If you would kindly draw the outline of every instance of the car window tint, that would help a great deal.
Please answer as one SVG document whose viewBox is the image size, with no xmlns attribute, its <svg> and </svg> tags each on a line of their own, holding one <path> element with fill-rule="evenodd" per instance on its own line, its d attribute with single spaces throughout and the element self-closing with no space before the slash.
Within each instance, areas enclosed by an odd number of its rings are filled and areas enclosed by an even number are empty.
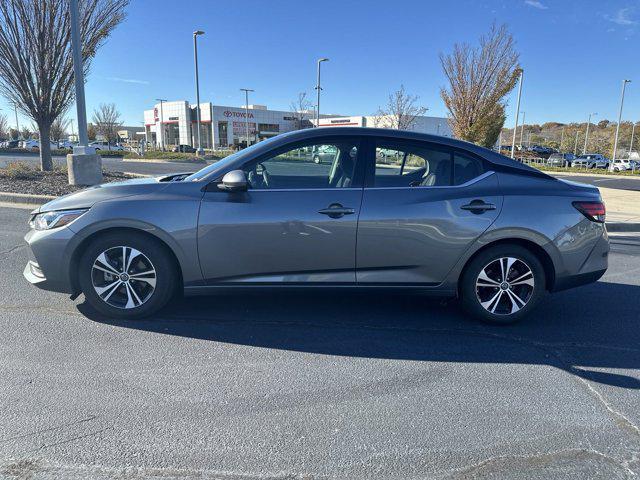
<svg viewBox="0 0 640 480">
<path fill-rule="evenodd" d="M 243 168 L 249 181 L 250 189 L 257 190 L 292 189 L 347 188 L 352 186 L 358 151 L 358 140 L 353 138 L 347 138 L 336 142 L 319 141 L 302 145 L 298 145 L 262 159 L 258 162 L 252 161 Z"/>
<path fill-rule="evenodd" d="M 454 154 L 454 166 L 453 185 L 461 185 L 481 175 L 484 171 L 482 163 L 479 159 L 465 155 L 456 151 Z"/>
<path fill-rule="evenodd" d="M 392 142 L 379 141 L 376 146 L 375 153 L 375 164 L 374 187 L 406 187 L 429 186 L 447 186 L 451 184 L 451 153 L 446 150 L 441 150 L 417 145 Z"/>
</svg>

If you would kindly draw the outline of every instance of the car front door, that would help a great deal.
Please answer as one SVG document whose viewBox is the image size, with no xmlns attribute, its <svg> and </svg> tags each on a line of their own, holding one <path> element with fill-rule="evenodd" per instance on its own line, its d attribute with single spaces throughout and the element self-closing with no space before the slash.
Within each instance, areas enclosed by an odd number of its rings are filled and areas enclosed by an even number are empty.
<svg viewBox="0 0 640 480">
<path fill-rule="evenodd" d="M 291 144 L 249 161 L 242 166 L 249 183 L 248 191 L 242 192 L 227 192 L 209 187 L 203 197 L 199 219 L 198 240 L 199 256 L 204 278 L 210 284 L 267 283 L 355 283 L 355 256 L 357 225 L 362 197 L 363 173 L 359 173 L 358 158 L 361 150 L 359 137 L 334 136 L 317 138 L 312 141 Z M 332 146 L 336 153 L 330 163 L 314 163 L 314 152 Z"/>
<path fill-rule="evenodd" d="M 460 257 L 469 247 L 497 218 L 502 204 L 502 197 L 497 194 L 497 176 L 486 171 L 482 160 L 472 155 L 435 144 L 388 139 L 377 139 L 375 147 L 375 164 L 370 154 L 358 230 L 356 275 L 358 284 L 409 284 L 436 285 L 442 282 Z M 396 155 L 389 155 L 389 151 L 396 151 Z"/>
</svg>

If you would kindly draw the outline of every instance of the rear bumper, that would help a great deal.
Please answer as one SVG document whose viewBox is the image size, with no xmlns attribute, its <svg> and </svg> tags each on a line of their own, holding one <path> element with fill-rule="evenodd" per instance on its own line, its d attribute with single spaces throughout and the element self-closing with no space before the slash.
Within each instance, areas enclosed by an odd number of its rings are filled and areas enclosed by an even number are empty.
<svg viewBox="0 0 640 480">
<path fill-rule="evenodd" d="M 602 235 L 598 238 L 590 252 L 578 270 L 569 274 L 556 277 L 553 287 L 550 291 L 560 291 L 595 282 L 603 276 L 608 267 L 608 258 L 610 247 L 606 228 L 602 227 Z"/>
<path fill-rule="evenodd" d="M 599 280 L 603 276 L 606 271 L 606 268 L 601 270 L 569 276 L 564 277 L 557 279 L 554 285 L 553 292 L 565 290 L 595 282 Z"/>
</svg>

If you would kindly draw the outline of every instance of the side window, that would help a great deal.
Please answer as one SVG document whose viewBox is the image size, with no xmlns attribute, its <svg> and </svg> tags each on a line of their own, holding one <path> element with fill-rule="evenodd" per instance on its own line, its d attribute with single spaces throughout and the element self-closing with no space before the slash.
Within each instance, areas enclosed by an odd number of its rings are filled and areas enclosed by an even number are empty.
<svg viewBox="0 0 640 480">
<path fill-rule="evenodd" d="M 312 143 L 300 144 L 283 149 L 266 158 L 246 164 L 244 168 L 251 189 L 256 190 L 297 189 L 347 188 L 352 186 L 357 158 L 359 141 L 357 138 L 346 138 L 334 141 L 318 140 Z"/>
<path fill-rule="evenodd" d="M 479 159 L 456 152 L 454 154 L 454 166 L 453 185 L 461 185 L 479 176 L 484 173 L 484 169 L 482 163 Z"/>
<path fill-rule="evenodd" d="M 451 182 L 451 153 L 445 149 L 441 150 L 411 143 L 378 141 L 375 150 L 375 164 L 374 187 L 407 187 L 430 186 L 449 186 Z"/>
</svg>

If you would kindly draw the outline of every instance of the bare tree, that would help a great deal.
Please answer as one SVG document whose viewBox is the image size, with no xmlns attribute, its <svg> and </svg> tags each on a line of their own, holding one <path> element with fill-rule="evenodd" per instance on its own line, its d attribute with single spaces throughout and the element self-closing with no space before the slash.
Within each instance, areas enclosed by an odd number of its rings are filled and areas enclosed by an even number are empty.
<svg viewBox="0 0 640 480">
<path fill-rule="evenodd" d="M 93 123 L 89 123 L 87 127 L 87 131 L 88 139 L 91 141 L 95 141 L 96 139 L 97 134 L 95 125 Z"/>
<path fill-rule="evenodd" d="M 98 109 L 94 110 L 92 122 L 95 124 L 96 132 L 104 137 L 109 143 L 116 143 L 118 139 L 117 131 L 122 124 L 120 120 L 120 113 L 113 102 L 108 104 L 100 104 Z"/>
<path fill-rule="evenodd" d="M 26 140 L 31 138 L 33 133 L 29 128 L 29 127 L 25 125 L 25 126 L 22 127 L 20 134 L 22 138 L 22 139 Z"/>
<path fill-rule="evenodd" d="M 453 53 L 446 55 L 440 54 L 440 60 L 449 84 L 448 89 L 441 88 L 441 96 L 449 111 L 449 120 L 454 136 L 489 147 L 495 144 L 505 120 L 505 111 L 506 103 L 504 98 L 514 87 L 520 74 L 519 55 L 515 49 L 515 41 L 504 25 L 498 27 L 494 24 L 488 34 L 480 37 L 479 47 L 474 48 L 465 43 L 454 45 Z"/>
<path fill-rule="evenodd" d="M 416 104 L 419 99 L 418 95 L 410 95 L 406 93 L 404 85 L 400 85 L 400 89 L 389 95 L 386 109 L 379 108 L 374 119 L 374 126 L 381 128 L 388 128 L 400 130 L 409 130 L 414 126 L 416 118 L 422 115 L 427 111 L 427 107 L 421 107 Z"/>
<path fill-rule="evenodd" d="M 298 94 L 298 98 L 290 104 L 290 109 L 295 119 L 296 129 L 301 129 L 306 128 L 312 126 L 311 122 L 308 121 L 308 117 L 309 111 L 312 105 L 310 101 L 307 98 L 306 92 L 302 92 Z"/>
<path fill-rule="evenodd" d="M 0 93 L 16 104 L 21 111 L 36 122 L 42 139 L 49 139 L 52 122 L 67 109 L 73 100 L 73 63 L 71 50 L 68 0 L 0 0 Z M 124 10 L 130 0 L 79 0 L 80 32 L 85 73 L 89 70 L 91 60 L 114 28 L 122 21 L 125 15 Z M 53 166 L 49 142 L 44 141 L 40 150 L 41 170 L 51 170 Z"/>
<path fill-rule="evenodd" d="M 67 135 L 68 128 L 71 122 L 69 118 L 64 117 L 62 113 L 61 115 L 57 117 L 55 121 L 52 123 L 50 133 L 50 138 L 55 141 L 61 141 L 65 135 Z"/>
<path fill-rule="evenodd" d="M 3 140 L 7 138 L 9 134 L 9 126 L 7 118 L 8 117 L 4 114 L 0 114 L 0 139 L 4 139 Z"/>
</svg>

